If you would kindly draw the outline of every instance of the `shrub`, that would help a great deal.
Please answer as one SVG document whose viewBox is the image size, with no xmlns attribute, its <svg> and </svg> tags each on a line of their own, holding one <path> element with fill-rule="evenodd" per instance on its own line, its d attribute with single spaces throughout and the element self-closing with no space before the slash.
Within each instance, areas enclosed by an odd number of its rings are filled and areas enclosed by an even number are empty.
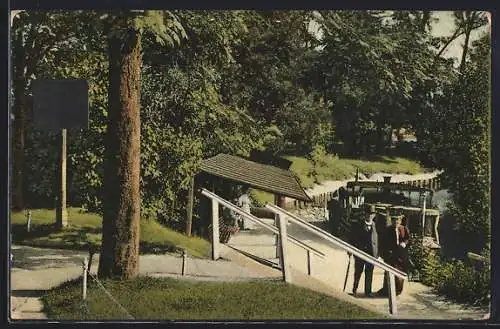
<svg viewBox="0 0 500 329">
<path fill-rule="evenodd" d="M 445 296 L 457 302 L 475 305 L 485 305 L 489 304 L 491 285 L 490 270 L 488 266 L 484 266 L 480 268 L 476 268 L 461 260 L 443 260 L 438 254 L 427 248 L 421 248 L 422 239 L 413 235 L 412 242 L 409 247 L 409 255 L 411 259 L 420 275 L 421 282 L 433 288 L 436 292 Z"/>
<path fill-rule="evenodd" d="M 442 282 L 437 287 L 437 291 L 459 302 L 469 303 L 475 305 L 484 305 L 488 304 L 491 287 L 490 275 L 490 271 L 488 267 L 484 267 L 479 270 L 463 262 L 458 260 L 446 264 L 447 274 Z"/>
</svg>

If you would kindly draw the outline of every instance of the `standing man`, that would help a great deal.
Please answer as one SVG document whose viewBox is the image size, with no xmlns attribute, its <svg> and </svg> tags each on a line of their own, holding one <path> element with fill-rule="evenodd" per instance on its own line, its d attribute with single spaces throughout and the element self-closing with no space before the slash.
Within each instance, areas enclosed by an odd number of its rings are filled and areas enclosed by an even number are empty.
<svg viewBox="0 0 500 329">
<path fill-rule="evenodd" d="M 367 210 L 365 219 L 356 224 L 351 231 L 351 236 L 350 243 L 359 249 L 376 258 L 378 258 L 378 238 L 376 229 L 374 223 L 374 218 L 376 217 L 375 206 L 370 206 Z M 372 291 L 373 265 L 355 256 L 355 262 L 354 267 L 355 267 L 353 288 L 352 293 L 356 295 L 357 290 L 361 276 L 364 269 L 365 279 L 365 296 L 372 296 Z"/>
<path fill-rule="evenodd" d="M 392 216 L 392 225 L 388 227 L 384 241 L 384 261 L 390 265 L 402 271 L 407 272 L 408 258 L 407 244 L 408 245 L 410 236 L 408 228 L 402 224 L 402 216 Z M 402 278 L 395 277 L 396 295 L 400 295 L 403 289 L 404 281 Z M 385 273 L 384 278 L 383 288 L 376 293 L 379 295 L 388 296 L 387 273 Z"/>
</svg>

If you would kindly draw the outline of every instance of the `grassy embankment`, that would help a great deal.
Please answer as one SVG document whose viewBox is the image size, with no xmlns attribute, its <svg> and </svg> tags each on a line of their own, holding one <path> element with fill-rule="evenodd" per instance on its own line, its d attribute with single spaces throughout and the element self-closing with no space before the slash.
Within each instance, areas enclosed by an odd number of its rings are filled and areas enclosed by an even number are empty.
<svg viewBox="0 0 500 329">
<path fill-rule="evenodd" d="M 12 221 L 11 228 L 13 243 L 41 247 L 83 250 L 88 250 L 89 246 L 99 247 L 101 243 L 102 229 L 102 217 L 98 215 L 84 212 L 77 208 L 68 208 L 69 226 L 61 230 L 55 230 L 55 209 L 32 209 L 32 219 L 30 232 L 26 232 L 26 215 L 21 212 L 13 212 L 11 217 Z M 141 220 L 140 245 L 141 253 L 175 252 L 184 247 L 190 255 L 196 257 L 209 257 L 210 243 L 198 237 L 188 237 L 163 226 L 153 220 Z"/>
<path fill-rule="evenodd" d="M 330 180 L 343 180 L 354 176 L 357 168 L 363 175 L 370 176 L 379 172 L 398 174 L 418 174 L 426 171 L 418 162 L 399 157 L 380 156 L 370 160 L 365 160 L 342 158 L 337 158 L 331 155 L 326 155 L 320 159 L 315 168 L 312 161 L 304 157 L 288 156 L 283 157 L 293 162 L 289 170 L 295 173 L 304 188 L 311 188 L 315 185 Z M 253 189 L 252 196 L 261 206 L 267 202 L 272 203 L 274 200 L 271 194 Z"/>
<path fill-rule="evenodd" d="M 335 299 L 335 298 L 299 287 L 278 282 L 204 282 L 166 278 L 154 278 L 140 277 L 129 281 L 104 281 L 103 284 L 106 288 L 135 320 L 307 320 L 381 319 L 385 316 L 364 309 L 356 305 Z M 103 291 L 93 281 L 89 282 L 86 305 L 83 304 L 81 294 L 81 279 L 66 283 L 42 297 L 45 312 L 52 320 L 90 320 L 129 319 L 126 313 L 105 295 Z"/>
</svg>

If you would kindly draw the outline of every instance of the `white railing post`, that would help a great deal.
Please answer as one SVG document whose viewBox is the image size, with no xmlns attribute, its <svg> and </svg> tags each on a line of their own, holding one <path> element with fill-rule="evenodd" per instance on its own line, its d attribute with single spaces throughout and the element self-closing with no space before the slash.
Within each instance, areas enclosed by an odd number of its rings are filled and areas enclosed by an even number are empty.
<svg viewBox="0 0 500 329">
<path fill-rule="evenodd" d="M 287 220 L 285 216 L 279 216 L 278 219 L 279 228 L 280 248 L 280 262 L 283 276 L 283 280 L 287 283 L 291 283 L 292 281 L 291 274 L 289 266 L 287 250 Z"/>
<path fill-rule="evenodd" d="M 26 230 L 29 234 L 30 231 L 32 218 L 31 211 L 31 210 L 28 210 L 27 213 L 27 225 Z"/>
<path fill-rule="evenodd" d="M 426 205 L 427 193 L 425 190 L 424 195 L 424 197 L 422 209 L 422 239 L 424 239 L 425 235 L 425 228 L 426 210 Z"/>
<path fill-rule="evenodd" d="M 213 260 L 217 260 L 220 256 L 220 251 L 219 230 L 219 204 L 217 200 L 213 199 L 212 200 L 212 258 Z"/>
<path fill-rule="evenodd" d="M 394 274 L 389 272 L 385 272 L 389 274 L 386 276 L 388 281 L 388 287 L 389 307 L 389 311 L 391 315 L 393 315 L 397 313 L 396 295 L 395 278 Z"/>
<path fill-rule="evenodd" d="M 275 238 L 276 252 L 275 256 L 278 260 L 279 264 L 277 265 L 282 266 L 283 266 L 282 261 L 281 263 L 282 256 L 280 255 L 281 251 L 280 240 L 279 234 L 275 234 Z M 277 227 L 278 227 L 279 223 L 279 215 L 277 214 L 275 214 L 274 219 L 274 226 Z M 280 196 L 279 195 L 275 195 L 274 197 L 275 203 L 276 204 L 278 205 L 281 204 Z"/>
<path fill-rule="evenodd" d="M 83 300 L 86 300 L 87 294 L 87 275 L 88 261 L 87 257 L 85 257 L 82 264 L 83 272 L 82 274 L 83 278 L 82 297 Z"/>
</svg>

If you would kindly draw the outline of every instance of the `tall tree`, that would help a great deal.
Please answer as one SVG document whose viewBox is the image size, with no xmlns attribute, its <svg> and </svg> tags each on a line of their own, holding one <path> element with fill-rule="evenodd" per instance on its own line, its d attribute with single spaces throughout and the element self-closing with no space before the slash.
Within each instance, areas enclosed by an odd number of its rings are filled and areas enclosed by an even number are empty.
<svg viewBox="0 0 500 329">
<path fill-rule="evenodd" d="M 487 20 L 485 12 L 471 11 L 456 11 L 454 13 L 457 29 L 463 32 L 465 36 L 459 70 L 461 73 L 464 69 L 464 66 L 466 62 L 470 41 L 472 31 L 483 26 L 487 24 Z"/>
<path fill-rule="evenodd" d="M 172 45 L 180 40 L 179 34 L 184 32 L 176 17 L 169 12 L 146 11 L 144 12 L 122 12 L 109 17 L 107 35 L 109 70 L 108 104 L 109 108 L 106 141 L 104 181 L 105 194 L 103 220 L 103 234 L 98 275 L 102 277 L 115 277 L 126 279 L 136 276 L 139 270 L 140 206 L 140 95 L 141 43 L 142 36 L 145 31 L 152 31 L 160 42 Z"/>
<path fill-rule="evenodd" d="M 415 87 L 421 80 L 428 80 L 426 32 L 421 29 L 420 22 L 407 12 L 397 12 L 389 16 L 385 13 L 375 12 L 329 12 L 322 12 L 318 20 L 323 34 L 321 40 L 322 46 L 319 50 L 318 80 L 332 104 L 331 108 L 336 124 L 336 140 L 344 143 L 344 152 L 348 155 L 358 155 L 375 152 L 379 154 L 385 153 L 390 145 L 393 128 L 397 128 L 409 120 L 406 103 L 411 99 Z"/>
<path fill-rule="evenodd" d="M 249 12 L 245 17 L 245 22 L 248 27 L 248 32 L 236 48 L 234 69 L 229 71 L 225 88 L 225 97 L 231 97 L 241 106 L 247 107 L 253 118 L 273 136 L 266 144 L 267 149 L 275 153 L 290 152 L 308 153 L 316 142 L 326 143 L 332 133 L 331 122 L 325 100 L 309 86 L 304 76 L 305 69 L 312 58 L 309 54 L 313 49 L 314 37 L 309 29 L 312 12 L 300 11 L 284 11 L 262 12 Z"/>
<path fill-rule="evenodd" d="M 437 58 L 441 57 L 451 44 L 456 40 L 465 34 L 465 40 L 460 63 L 462 67 L 467 54 L 467 50 L 469 46 L 470 36 L 473 31 L 482 27 L 487 24 L 487 18 L 485 12 L 473 11 L 454 11 L 453 15 L 455 26 L 455 28 L 451 36 L 445 37 L 440 37 L 436 39 L 442 45 L 436 55 L 436 59 Z"/>
<path fill-rule="evenodd" d="M 418 139 L 428 165 L 445 170 L 443 176 L 446 188 L 452 193 L 452 201 L 448 206 L 450 222 L 452 219 L 458 228 L 457 240 L 461 242 L 456 247 L 466 251 L 480 252 L 489 245 L 490 237 L 490 215 L 489 211 L 490 179 L 490 99 L 491 87 L 489 74 L 490 70 L 490 36 L 486 34 L 471 44 L 470 54 L 460 73 L 452 68 L 450 63 L 440 69 L 447 71 L 442 73 L 443 77 L 448 77 L 447 81 L 441 82 L 437 91 L 430 100 L 430 104 L 423 104 L 425 116 L 421 118 L 422 125 L 419 129 Z"/>
<path fill-rule="evenodd" d="M 175 11 L 176 15 L 179 19 L 188 37 L 180 46 L 173 49 L 167 49 L 146 38 L 143 43 L 144 51 L 142 77 L 141 141 L 142 147 L 142 211 L 146 217 L 153 217 L 172 228 L 184 229 L 187 190 L 191 180 L 198 171 L 202 160 L 222 152 L 246 156 L 251 150 L 260 146 L 260 135 L 254 120 L 249 116 L 247 108 L 238 104 L 223 90 L 228 83 L 228 71 L 233 68 L 234 58 L 234 47 L 246 33 L 246 27 L 241 18 L 247 12 L 231 11 Z M 196 217 L 192 228 L 198 229 Z"/>
</svg>

